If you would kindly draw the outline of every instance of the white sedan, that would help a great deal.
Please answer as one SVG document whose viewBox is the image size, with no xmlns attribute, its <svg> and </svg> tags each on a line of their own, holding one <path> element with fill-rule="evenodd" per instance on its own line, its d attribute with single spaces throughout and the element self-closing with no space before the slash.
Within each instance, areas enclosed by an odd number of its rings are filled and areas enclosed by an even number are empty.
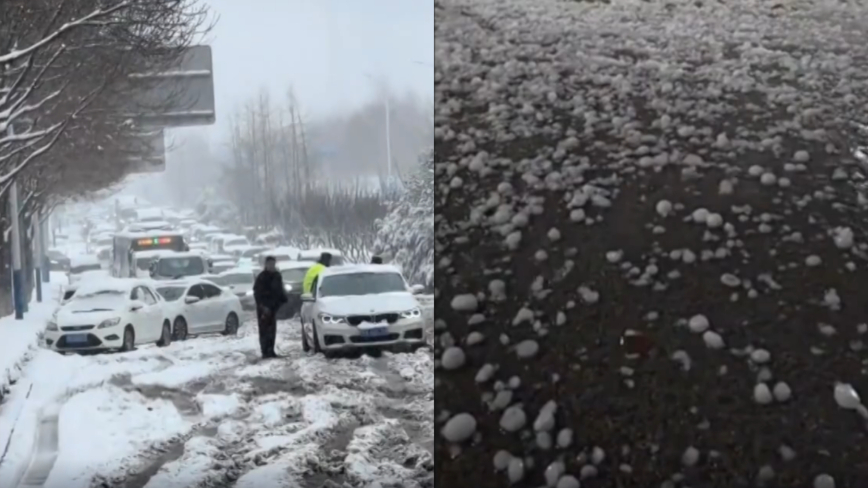
<svg viewBox="0 0 868 488">
<path fill-rule="evenodd" d="M 162 347 L 171 343 L 172 336 L 171 323 L 166 313 L 165 304 L 149 283 L 142 280 L 109 278 L 102 280 L 83 283 L 75 290 L 74 295 L 57 310 L 46 326 L 45 337 L 46 345 L 56 351 L 69 352 L 115 350 L 128 351 L 139 345 L 154 343 Z"/>
<path fill-rule="evenodd" d="M 238 330 L 242 313 L 242 306 L 237 296 L 231 291 L 206 280 L 200 279 L 160 282 L 156 290 L 166 302 L 169 315 L 172 321 L 175 340 L 184 340 L 190 335 L 197 335 L 205 333 L 221 333 L 225 335 L 235 335 Z"/>
<path fill-rule="evenodd" d="M 338 350 L 370 347 L 411 349 L 424 346 L 424 321 L 419 303 L 414 295 L 417 289 L 409 287 L 398 269 L 389 265 L 354 265 L 328 268 L 319 275 L 314 293 L 302 295 L 303 306 L 301 314 L 303 350 L 328 353 Z"/>
</svg>

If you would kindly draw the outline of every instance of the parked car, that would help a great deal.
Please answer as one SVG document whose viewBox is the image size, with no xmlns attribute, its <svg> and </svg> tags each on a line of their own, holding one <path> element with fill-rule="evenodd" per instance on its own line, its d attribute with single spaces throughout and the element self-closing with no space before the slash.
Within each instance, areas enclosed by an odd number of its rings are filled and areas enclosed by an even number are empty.
<svg viewBox="0 0 868 488">
<path fill-rule="evenodd" d="M 58 250 L 54 249 L 49 249 L 46 254 L 49 261 L 49 266 L 51 271 L 68 271 L 70 267 L 71 261 L 65 254 Z"/>
<path fill-rule="evenodd" d="M 234 293 L 206 280 L 194 278 L 180 281 L 168 281 L 159 283 L 157 290 L 166 302 L 168 313 L 172 320 L 175 340 L 185 340 L 190 335 L 197 335 L 205 333 L 221 333 L 225 335 L 235 335 L 239 329 L 242 310 L 241 302 Z"/>
<path fill-rule="evenodd" d="M 175 252 L 165 255 L 161 255 L 150 263 L 149 272 L 151 278 L 157 280 L 177 280 L 187 277 L 200 276 L 209 273 L 211 269 L 210 263 L 208 258 L 197 252 L 190 251 L 186 252 Z"/>
<path fill-rule="evenodd" d="M 312 294 L 302 294 L 303 305 L 301 315 L 303 349 L 307 351 L 322 352 L 328 355 L 337 351 L 369 347 L 380 348 L 411 349 L 424 346 L 423 318 L 420 305 L 398 269 L 390 265 L 355 265 L 328 268 L 320 274 Z"/>
<path fill-rule="evenodd" d="M 171 323 L 166 314 L 165 303 L 147 281 L 135 279 L 123 279 L 107 278 L 100 280 L 81 284 L 68 301 L 57 310 L 46 326 L 45 335 L 46 345 L 54 350 L 72 352 L 114 350 L 129 351 L 139 345 L 155 343 L 159 346 L 169 345 L 172 336 Z"/>
<path fill-rule="evenodd" d="M 315 261 L 281 261 L 275 264 L 281 274 L 288 297 L 288 302 L 280 308 L 276 315 L 279 320 L 286 320 L 294 317 L 300 313 L 302 304 L 301 296 L 304 277 L 310 267 L 314 265 Z"/>
<path fill-rule="evenodd" d="M 241 268 L 232 268 L 217 275 L 208 280 L 235 294 L 239 298 L 243 310 L 255 310 L 256 307 L 253 295 L 253 288 L 255 277 L 249 269 Z"/>
<path fill-rule="evenodd" d="M 107 271 L 103 270 L 102 266 L 99 260 L 96 256 L 88 255 L 79 255 L 70 259 L 70 265 L 67 277 L 69 283 L 75 283 L 81 280 L 86 276 L 96 277 L 99 276 L 108 276 Z"/>
</svg>

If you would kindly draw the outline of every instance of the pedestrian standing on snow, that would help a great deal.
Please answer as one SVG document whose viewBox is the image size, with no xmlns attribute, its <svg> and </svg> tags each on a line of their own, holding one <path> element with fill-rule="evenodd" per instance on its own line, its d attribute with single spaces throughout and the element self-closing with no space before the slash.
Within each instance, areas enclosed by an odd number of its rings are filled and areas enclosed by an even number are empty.
<svg viewBox="0 0 868 488">
<path fill-rule="evenodd" d="M 261 351 L 263 359 L 276 358 L 278 357 L 275 351 L 276 333 L 277 324 L 276 315 L 280 307 L 288 301 L 281 273 L 276 268 L 276 260 L 272 255 L 265 258 L 265 265 L 263 271 L 259 273 L 254 284 L 254 297 L 257 309 L 257 321 Z"/>
<path fill-rule="evenodd" d="M 303 293 L 308 294 L 313 294 L 317 284 L 320 273 L 325 269 L 331 265 L 332 254 L 327 252 L 323 252 L 316 264 L 315 264 L 308 269 L 303 281 Z"/>
</svg>

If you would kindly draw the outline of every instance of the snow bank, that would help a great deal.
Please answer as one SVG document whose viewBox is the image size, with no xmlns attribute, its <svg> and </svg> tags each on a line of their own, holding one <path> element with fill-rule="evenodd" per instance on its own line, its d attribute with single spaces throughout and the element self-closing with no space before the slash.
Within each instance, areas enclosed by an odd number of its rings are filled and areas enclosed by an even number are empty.
<svg viewBox="0 0 868 488">
<path fill-rule="evenodd" d="M 23 320 L 15 320 L 14 315 L 0 318 L 0 375 L 0 402 L 8 392 L 10 385 L 20 377 L 24 366 L 33 355 L 37 348 L 46 324 L 58 305 L 61 284 L 59 280 L 45 284 L 43 299 L 43 303 L 37 303 L 34 298 Z"/>
<path fill-rule="evenodd" d="M 46 484 L 46 488 L 65 488 L 70 480 L 88 478 L 98 473 L 113 472 L 151 446 L 188 432 L 193 427 L 168 400 L 151 400 L 139 394 L 108 386 L 75 395 L 64 404 L 59 414 L 59 454 L 53 470 Z"/>
<path fill-rule="evenodd" d="M 434 216 L 433 197 L 434 185 L 433 150 L 421 157 L 419 166 L 415 174 L 411 175 L 405 183 L 406 191 L 402 195 L 399 201 L 395 203 L 386 217 L 378 222 L 378 232 L 375 247 L 375 253 L 400 266 L 405 277 L 411 284 L 422 284 L 428 287 L 433 286 L 434 266 Z"/>
</svg>

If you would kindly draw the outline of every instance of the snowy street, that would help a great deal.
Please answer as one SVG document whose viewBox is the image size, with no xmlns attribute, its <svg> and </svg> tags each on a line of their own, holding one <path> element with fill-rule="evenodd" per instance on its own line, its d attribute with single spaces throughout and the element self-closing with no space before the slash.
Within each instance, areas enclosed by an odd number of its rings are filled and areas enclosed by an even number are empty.
<svg viewBox="0 0 868 488">
<path fill-rule="evenodd" d="M 41 349 L 29 363 L 0 414 L 0 423 L 15 421 L 15 431 L 0 469 L 0 486 L 75 488 L 106 486 L 129 488 L 217 486 L 365 486 L 374 481 L 402 483 L 406 486 L 433 486 L 433 364 L 430 352 L 331 360 L 301 352 L 298 322 L 279 323 L 278 352 L 286 357 L 268 361 L 260 361 L 255 323 L 247 321 L 236 338 L 204 337 L 175 343 L 164 349 L 146 346 L 130 353 L 67 357 Z"/>
</svg>

